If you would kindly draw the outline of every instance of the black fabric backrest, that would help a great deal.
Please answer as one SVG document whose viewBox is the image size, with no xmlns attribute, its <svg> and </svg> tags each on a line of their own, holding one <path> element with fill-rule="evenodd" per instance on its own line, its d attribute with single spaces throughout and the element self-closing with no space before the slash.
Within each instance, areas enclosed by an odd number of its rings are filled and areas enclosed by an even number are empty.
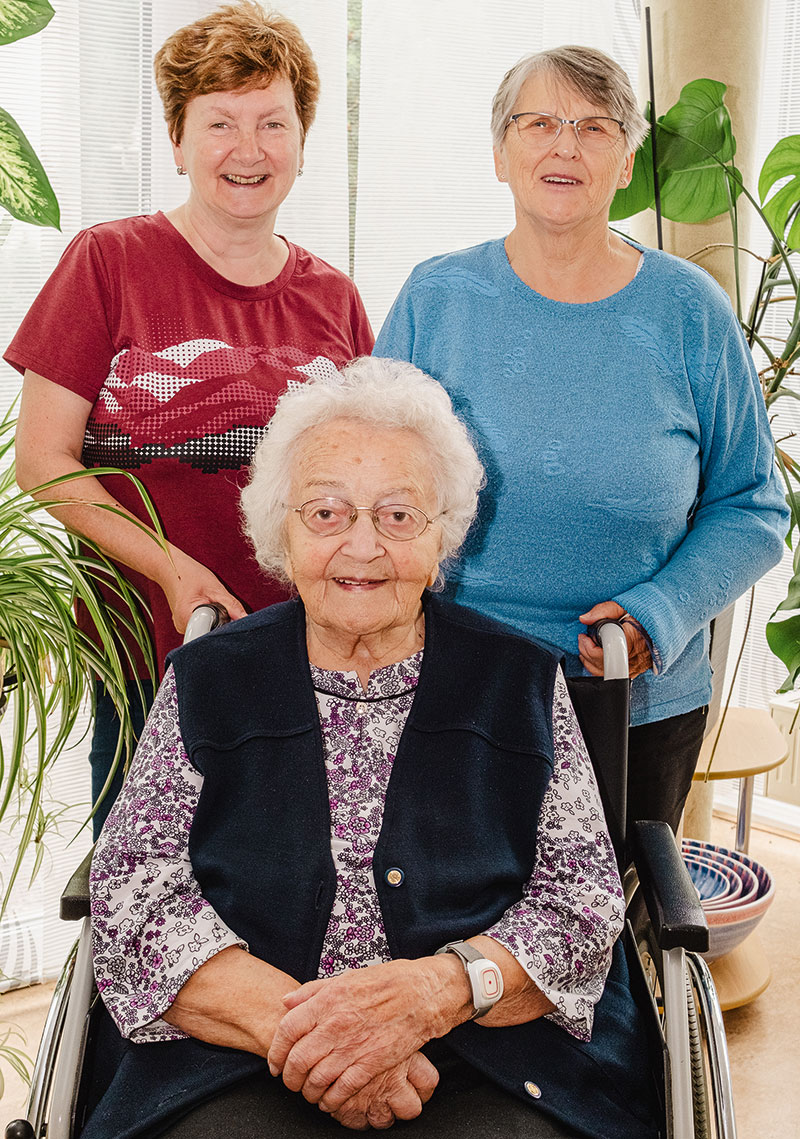
<svg viewBox="0 0 800 1139">
<path fill-rule="evenodd" d="M 628 679 L 612 680 L 590 677 L 567 677 L 567 685 L 595 772 L 620 873 L 625 869 L 627 780 L 627 762 L 630 697 L 630 683 Z"/>
</svg>

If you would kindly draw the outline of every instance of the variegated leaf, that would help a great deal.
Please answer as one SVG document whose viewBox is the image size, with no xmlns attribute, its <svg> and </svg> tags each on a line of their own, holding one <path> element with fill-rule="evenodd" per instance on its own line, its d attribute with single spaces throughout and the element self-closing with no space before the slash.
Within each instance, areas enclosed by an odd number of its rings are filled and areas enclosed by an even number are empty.
<svg viewBox="0 0 800 1139">
<path fill-rule="evenodd" d="M 47 0 L 0 0 L 0 44 L 8 44 L 32 35 L 44 28 L 53 17 L 54 11 Z"/>
<path fill-rule="evenodd" d="M 7 112 L 0 108 L 0 204 L 15 218 L 32 224 L 60 229 L 60 214 L 57 200 L 43 167 L 26 137 L 16 122 Z"/>
</svg>

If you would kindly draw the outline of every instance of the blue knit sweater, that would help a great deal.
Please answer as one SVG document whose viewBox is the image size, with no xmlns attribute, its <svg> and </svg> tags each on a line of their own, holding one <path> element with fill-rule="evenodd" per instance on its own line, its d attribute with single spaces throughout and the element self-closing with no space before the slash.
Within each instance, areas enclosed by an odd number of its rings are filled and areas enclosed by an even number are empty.
<svg viewBox="0 0 800 1139">
<path fill-rule="evenodd" d="M 374 354 L 409 360 L 446 386 L 456 410 L 471 427 L 489 478 L 476 525 L 451 573 L 450 595 L 464 604 L 511 624 L 567 653 L 567 672 L 582 672 L 577 655 L 578 617 L 598 602 L 614 599 L 639 621 L 651 638 L 655 668 L 633 682 L 632 723 L 650 722 L 700 707 L 709 701 L 708 622 L 779 560 L 789 517 L 773 464 L 773 443 L 752 359 L 726 295 L 704 271 L 675 257 L 647 248 L 637 277 L 610 298 L 587 304 L 557 303 L 538 294 L 515 276 L 500 239 L 421 263 L 403 286 L 378 338 Z"/>
</svg>

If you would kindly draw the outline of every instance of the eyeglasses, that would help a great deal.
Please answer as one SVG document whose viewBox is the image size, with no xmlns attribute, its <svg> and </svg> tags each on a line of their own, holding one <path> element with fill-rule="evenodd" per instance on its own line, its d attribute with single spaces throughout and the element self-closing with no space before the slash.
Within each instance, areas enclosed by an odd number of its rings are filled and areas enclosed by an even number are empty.
<svg viewBox="0 0 800 1139">
<path fill-rule="evenodd" d="M 377 506 L 357 506 L 340 498 L 329 497 L 307 501 L 299 507 L 286 507 L 299 515 L 304 525 L 312 532 L 321 536 L 331 536 L 340 534 L 352 527 L 361 511 L 370 513 L 376 530 L 383 536 L 396 541 L 409 541 L 421 536 L 427 527 L 441 515 L 431 519 L 420 509 L 404 504 L 393 503 Z"/>
<path fill-rule="evenodd" d="M 514 122 L 520 138 L 526 145 L 537 148 L 549 146 L 558 138 L 564 125 L 571 125 L 574 129 L 578 144 L 590 150 L 604 150 L 613 147 L 624 130 L 623 123 L 613 118 L 592 116 L 573 120 L 566 119 L 553 115 L 535 112 L 530 113 L 524 112 L 511 115 L 506 125 L 506 129 Z"/>
</svg>

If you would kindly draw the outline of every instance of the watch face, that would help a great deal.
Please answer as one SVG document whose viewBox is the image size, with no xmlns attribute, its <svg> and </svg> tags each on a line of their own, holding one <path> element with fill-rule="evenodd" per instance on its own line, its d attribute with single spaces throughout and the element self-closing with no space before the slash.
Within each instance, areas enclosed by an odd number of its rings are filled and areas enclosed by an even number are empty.
<svg viewBox="0 0 800 1139">
<path fill-rule="evenodd" d="M 482 993 L 486 1000 L 491 1001 L 498 999 L 501 994 L 501 981 L 499 969 L 495 965 L 491 965 L 482 971 L 481 978 L 481 987 Z"/>
<path fill-rule="evenodd" d="M 471 981 L 473 993 L 473 1002 L 477 1010 L 488 1011 L 503 994 L 503 983 L 502 974 L 498 966 L 486 958 L 471 963 L 468 969 Z"/>
</svg>

